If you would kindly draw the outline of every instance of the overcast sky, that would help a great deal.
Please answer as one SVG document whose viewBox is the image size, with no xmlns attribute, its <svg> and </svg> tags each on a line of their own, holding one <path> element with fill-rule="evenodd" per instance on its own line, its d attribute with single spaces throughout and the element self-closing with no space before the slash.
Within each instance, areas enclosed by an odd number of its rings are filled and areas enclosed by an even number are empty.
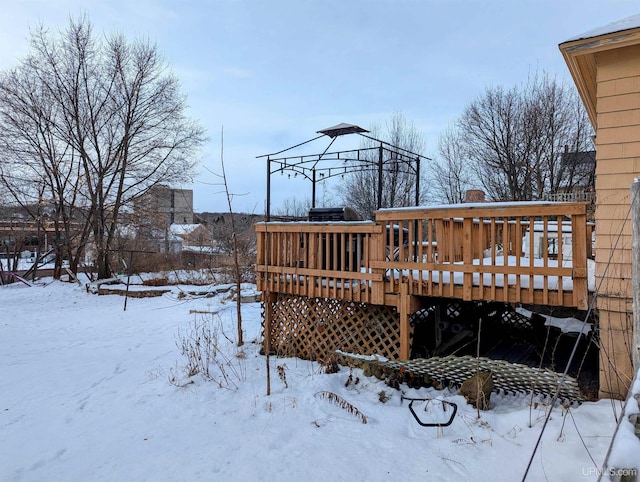
<svg viewBox="0 0 640 482">
<path fill-rule="evenodd" d="M 207 169 L 220 173 L 221 129 L 224 125 L 224 156 L 231 192 L 247 195 L 234 198 L 234 210 L 260 213 L 264 211 L 266 163 L 255 156 L 275 152 L 316 136 L 316 131 L 345 121 L 368 128 L 374 123 L 383 124 L 398 110 L 423 134 L 427 144 L 426 156 L 435 157 L 438 135 L 461 115 L 465 105 L 494 85 L 512 86 L 524 82 L 531 71 L 545 70 L 563 81 L 572 82 L 557 45 L 587 30 L 639 13 L 639 0 L 490 0 L 466 1 L 444 0 L 192 0 L 2 0 L 0 15 L 0 70 L 15 66 L 28 50 L 29 30 L 41 23 L 53 30 L 64 29 L 70 16 L 86 13 L 98 33 L 124 32 L 129 38 L 144 37 L 154 41 L 181 80 L 190 107 L 189 114 L 205 125 L 212 140 L 203 149 L 199 176 L 193 186 L 195 211 L 225 211 L 227 203 L 219 188 L 207 184 L 213 180 Z M 310 186 L 278 176 L 273 182 L 273 210 L 288 196 L 310 197 Z M 313 142 L 310 151 L 320 153 L 328 144 L 325 140 Z"/>
</svg>

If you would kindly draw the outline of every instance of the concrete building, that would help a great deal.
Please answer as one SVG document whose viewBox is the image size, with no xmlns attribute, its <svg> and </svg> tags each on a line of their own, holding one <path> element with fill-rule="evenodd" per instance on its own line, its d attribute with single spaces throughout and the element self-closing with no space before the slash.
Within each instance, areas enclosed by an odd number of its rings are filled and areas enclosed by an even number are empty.
<svg viewBox="0 0 640 482">
<path fill-rule="evenodd" d="M 193 224 L 194 220 L 193 207 L 193 191 L 186 189 L 177 189 L 162 185 L 158 185 L 150 189 L 148 193 L 143 196 L 136 205 L 136 214 L 153 217 L 157 223 L 163 223 L 168 226 L 174 224 Z"/>
</svg>

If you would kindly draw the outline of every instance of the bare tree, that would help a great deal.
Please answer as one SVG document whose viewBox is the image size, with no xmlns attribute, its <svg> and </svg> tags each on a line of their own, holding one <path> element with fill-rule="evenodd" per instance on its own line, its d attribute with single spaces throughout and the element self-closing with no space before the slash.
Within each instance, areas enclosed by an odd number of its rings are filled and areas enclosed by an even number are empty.
<svg viewBox="0 0 640 482">
<path fill-rule="evenodd" d="M 231 232 L 231 240 L 233 249 L 233 253 L 236 288 L 236 304 L 237 326 L 237 346 L 243 346 L 242 320 L 241 299 L 241 274 L 237 235 L 232 206 L 232 200 L 233 196 L 230 192 L 225 170 L 224 157 L 224 131 L 222 127 L 221 132 L 221 168 L 222 172 L 221 177 L 225 192 L 230 216 Z"/>
<path fill-rule="evenodd" d="M 555 192 L 562 183 L 572 182 L 570 169 L 562 165 L 561 158 L 565 144 L 577 150 L 582 149 L 589 145 L 591 133 L 584 110 L 575 93 L 566 86 L 545 74 L 534 73 L 522 88 L 514 87 L 509 90 L 499 87 L 489 87 L 484 94 L 467 106 L 458 123 L 470 159 L 474 165 L 478 179 L 491 199 L 520 201 L 541 199 L 545 193 Z"/>
<path fill-rule="evenodd" d="M 303 200 L 293 197 L 284 199 L 282 206 L 274 213 L 278 216 L 298 218 L 302 218 L 307 216 L 311 206 L 311 202 L 307 197 Z"/>
<path fill-rule="evenodd" d="M 84 16 L 76 21 L 71 19 L 66 30 L 56 39 L 42 26 L 32 33 L 30 54 L 18 67 L 4 74 L 0 82 L 0 145 L 9 163 L 22 165 L 18 179 L 4 171 L 3 179 L 22 199 L 29 195 L 27 186 L 33 178 L 46 186 L 59 206 L 61 220 L 66 230 L 83 233 L 74 256 L 78 256 L 90 232 L 96 250 L 98 277 L 110 276 L 109 254 L 122 209 L 157 183 L 170 179 L 174 182 L 188 179 L 194 168 L 193 154 L 204 141 L 204 130 L 185 116 L 185 98 L 180 92 L 178 79 L 171 73 L 154 45 L 144 41 L 127 42 L 123 36 L 114 35 L 100 41 L 93 36 L 90 21 Z M 71 226 L 74 213 L 81 213 L 78 226 Z M 6 135 L 5 126 L 12 127 Z"/>
<path fill-rule="evenodd" d="M 4 189 L 25 211 L 36 223 L 41 223 L 40 208 L 45 203 L 54 207 L 50 215 L 54 225 L 56 260 L 55 275 L 59 277 L 62 257 L 68 258 L 73 270 L 78 263 L 81 249 L 87 241 L 88 229 L 72 229 L 72 222 L 82 211 L 78 209 L 80 181 L 80 168 L 78 158 L 58 136 L 52 121 L 59 113 L 59 106 L 52 100 L 28 66 L 23 65 L 0 76 L 0 151 L 3 155 L 3 162 L 0 166 L 0 180 Z"/>
<path fill-rule="evenodd" d="M 532 89 L 532 96 L 539 104 L 539 110 L 542 114 L 542 138 L 545 151 L 543 155 L 542 168 L 547 173 L 546 186 L 550 193 L 557 192 L 561 187 L 569 191 L 575 186 L 593 185 L 595 178 L 595 164 L 591 165 L 586 169 L 576 163 L 567 162 L 563 155 L 568 152 L 575 153 L 588 151 L 593 149 L 593 143 L 592 139 L 593 131 L 586 112 L 575 89 L 560 84 L 544 74 L 534 85 Z"/>
<path fill-rule="evenodd" d="M 372 168 L 357 170 L 346 176 L 344 181 L 338 188 L 339 193 L 345 204 L 356 211 L 364 219 L 372 219 L 378 206 L 378 180 L 379 172 L 376 166 L 378 162 L 378 155 L 377 150 L 368 150 L 366 160 Z M 407 161 L 413 161 L 412 157 L 398 152 L 388 152 L 389 156 L 383 159 L 384 167 L 382 174 L 382 198 L 379 203 L 381 207 L 397 207 L 413 205 L 415 201 L 416 175 L 415 171 Z M 396 146 L 411 153 L 421 155 L 425 147 L 424 139 L 413 123 L 409 122 L 401 113 L 397 112 L 385 124 L 384 129 L 377 125 L 370 129 L 371 137 L 385 141 L 392 146 Z M 366 148 L 372 148 L 377 147 L 379 143 L 367 138 L 361 147 Z M 423 200 L 425 189 L 420 189 L 419 198 Z M 420 183 L 425 186 L 424 182 Z"/>
<path fill-rule="evenodd" d="M 500 87 L 488 88 L 483 96 L 470 104 L 464 112 L 460 121 L 461 131 L 465 133 L 465 141 L 469 149 L 470 157 L 475 163 L 479 179 L 490 197 L 497 200 L 523 200 L 521 172 L 527 172 L 527 167 L 520 165 L 522 156 L 518 150 L 521 145 L 516 127 L 520 122 L 521 105 L 516 90 L 506 92 Z"/>
<path fill-rule="evenodd" d="M 467 148 L 460 132 L 453 126 L 449 126 L 440 136 L 438 142 L 438 157 L 430 167 L 430 173 L 437 193 L 435 196 L 438 200 L 451 204 L 463 202 L 466 191 L 476 187 L 478 183 L 473 182 L 474 176 L 470 163 Z"/>
</svg>

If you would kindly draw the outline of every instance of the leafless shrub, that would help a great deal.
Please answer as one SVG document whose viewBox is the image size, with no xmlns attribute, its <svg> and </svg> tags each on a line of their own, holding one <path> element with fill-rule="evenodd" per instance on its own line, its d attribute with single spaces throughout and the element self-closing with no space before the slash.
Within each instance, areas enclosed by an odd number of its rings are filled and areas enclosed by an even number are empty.
<svg viewBox="0 0 640 482">
<path fill-rule="evenodd" d="M 367 417 L 355 407 L 335 393 L 327 391 L 321 391 L 314 394 L 318 398 L 326 399 L 335 404 L 340 408 L 345 410 L 361 420 L 363 424 L 367 424 Z"/>
<path fill-rule="evenodd" d="M 180 376 L 177 369 L 171 368 L 169 373 L 168 380 L 170 384 L 179 388 L 184 388 L 189 385 L 194 383 L 193 379 L 189 378 L 185 380 L 185 379 Z"/>
<path fill-rule="evenodd" d="M 225 341 L 233 345 L 232 341 L 224 333 L 219 319 L 212 316 L 205 316 L 199 320 L 195 318 L 184 332 L 179 331 L 176 337 L 176 343 L 185 361 L 184 370 L 187 378 L 191 378 L 197 375 L 208 381 L 212 381 L 222 388 L 237 389 L 239 383 L 246 379 L 246 368 L 244 364 L 244 357 L 240 354 L 229 355 L 221 345 Z"/>
</svg>

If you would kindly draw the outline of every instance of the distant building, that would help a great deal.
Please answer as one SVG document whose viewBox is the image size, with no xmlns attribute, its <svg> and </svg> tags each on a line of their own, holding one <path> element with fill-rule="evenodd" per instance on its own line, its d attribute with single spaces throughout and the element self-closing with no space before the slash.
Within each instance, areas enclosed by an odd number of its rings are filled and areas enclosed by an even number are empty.
<svg viewBox="0 0 640 482">
<path fill-rule="evenodd" d="M 138 216 L 153 217 L 159 223 L 163 222 L 167 226 L 174 224 L 194 224 L 193 203 L 193 190 L 183 189 L 177 189 L 162 185 L 157 185 L 150 189 L 136 204 L 135 210 Z"/>
<path fill-rule="evenodd" d="M 562 155 L 561 160 L 561 171 L 564 178 L 560 183 L 556 192 L 549 193 L 545 195 L 544 200 L 563 202 L 593 202 L 595 199 L 595 177 L 596 155 L 596 151 L 590 151 L 570 152 L 565 146 L 565 151 Z"/>
<path fill-rule="evenodd" d="M 137 237 L 146 241 L 149 248 L 162 252 L 180 252 L 182 248 L 182 239 L 174 233 L 172 227 L 178 225 L 190 225 L 194 223 L 193 202 L 193 190 L 177 189 L 162 185 L 156 185 L 136 201 L 131 218 Z"/>
</svg>

